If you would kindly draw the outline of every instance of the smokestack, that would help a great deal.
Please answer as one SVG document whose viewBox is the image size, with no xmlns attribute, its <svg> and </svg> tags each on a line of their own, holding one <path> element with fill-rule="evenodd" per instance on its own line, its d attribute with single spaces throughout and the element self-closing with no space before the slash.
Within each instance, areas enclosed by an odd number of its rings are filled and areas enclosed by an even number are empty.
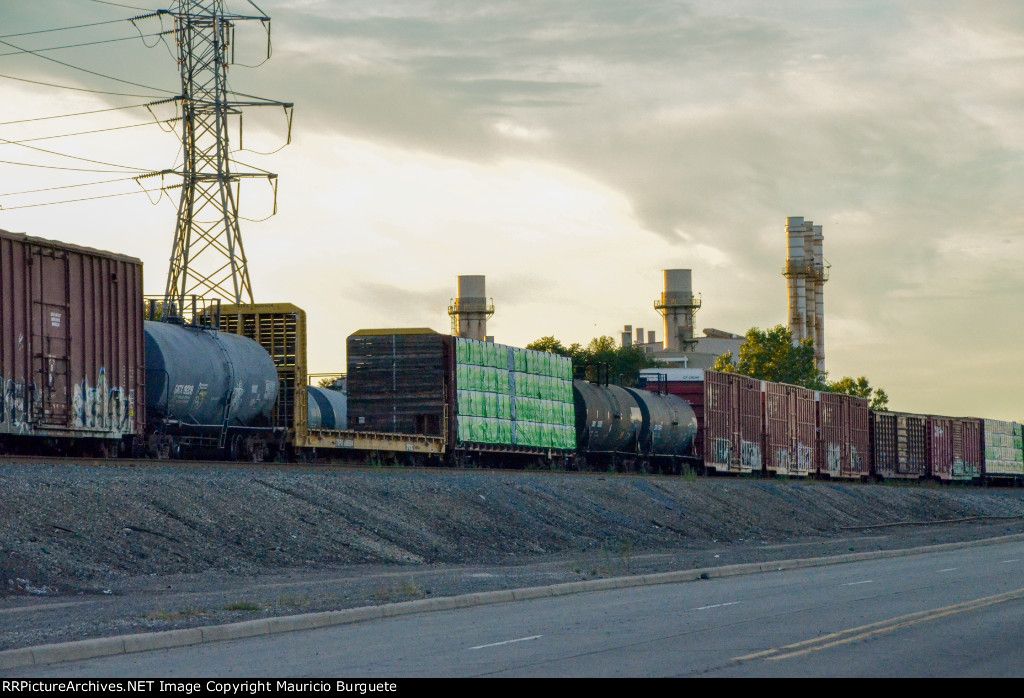
<svg viewBox="0 0 1024 698">
<path fill-rule="evenodd" d="M 696 311 L 701 307 L 701 299 L 692 295 L 691 269 L 664 269 L 664 290 L 660 299 L 654 302 L 654 307 L 664 318 L 664 349 L 670 351 L 691 351 L 696 344 L 694 337 L 694 319 Z"/>
<path fill-rule="evenodd" d="M 488 304 L 485 291 L 485 275 L 465 275 L 458 277 L 458 296 L 449 307 L 448 312 L 451 318 L 452 334 L 461 337 L 485 341 L 487 337 L 486 330 L 486 322 L 494 313 L 494 304 Z"/>
<path fill-rule="evenodd" d="M 632 346 L 632 325 L 625 325 L 621 335 L 621 347 L 627 347 Z"/>
<path fill-rule="evenodd" d="M 822 227 L 800 217 L 788 217 L 786 226 L 788 256 L 783 274 L 787 280 L 789 303 L 789 326 L 794 346 L 808 338 L 812 340 L 815 350 L 815 363 L 819 371 L 824 371 L 824 318 L 823 285 L 828 279 L 828 268 L 823 259 L 823 238 Z"/>
</svg>

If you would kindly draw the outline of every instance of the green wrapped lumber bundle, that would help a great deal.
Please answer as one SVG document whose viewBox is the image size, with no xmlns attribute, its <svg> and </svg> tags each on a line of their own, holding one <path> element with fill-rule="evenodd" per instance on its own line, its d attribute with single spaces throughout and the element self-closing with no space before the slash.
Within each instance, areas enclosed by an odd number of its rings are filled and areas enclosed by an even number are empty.
<svg viewBox="0 0 1024 698">
<path fill-rule="evenodd" d="M 988 477 L 1024 477 L 1024 444 L 1022 444 L 1022 429 L 1020 423 L 984 419 L 984 456 L 985 460 L 984 471 Z"/>
<path fill-rule="evenodd" d="M 458 442 L 466 444 L 500 445 L 539 449 L 573 450 L 576 446 L 575 415 L 573 404 L 571 359 L 562 356 L 462 338 L 455 338 L 458 434 Z"/>
</svg>

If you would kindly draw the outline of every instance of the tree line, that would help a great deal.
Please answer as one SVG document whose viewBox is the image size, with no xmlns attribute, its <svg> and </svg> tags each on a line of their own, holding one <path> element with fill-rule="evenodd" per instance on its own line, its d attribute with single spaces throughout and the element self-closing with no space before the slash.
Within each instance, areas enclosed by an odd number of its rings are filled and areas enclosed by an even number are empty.
<svg viewBox="0 0 1024 698">
<path fill-rule="evenodd" d="M 737 358 L 730 351 L 718 357 L 712 370 L 741 374 L 759 379 L 802 386 L 810 389 L 857 396 L 869 400 L 871 409 L 887 410 L 889 398 L 883 389 L 872 387 L 866 376 L 855 378 L 846 376 L 834 381 L 828 380 L 828 374 L 818 371 L 815 363 L 813 340 L 808 338 L 794 345 L 791 332 L 786 326 L 778 325 L 764 331 L 754 326 L 747 332 Z M 614 338 L 605 336 L 595 338 L 585 347 L 577 343 L 566 346 L 553 336 L 545 336 L 527 345 L 527 349 L 549 352 L 572 358 L 575 375 L 593 381 L 605 381 L 629 387 L 637 386 L 640 369 L 663 367 L 670 365 L 656 360 L 640 346 L 618 346 Z"/>
</svg>

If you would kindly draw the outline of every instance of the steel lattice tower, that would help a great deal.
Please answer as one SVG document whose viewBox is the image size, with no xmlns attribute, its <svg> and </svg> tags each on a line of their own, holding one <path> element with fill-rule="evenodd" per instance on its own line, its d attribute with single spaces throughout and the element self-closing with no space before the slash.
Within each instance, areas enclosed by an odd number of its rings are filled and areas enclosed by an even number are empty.
<svg viewBox="0 0 1024 698">
<path fill-rule="evenodd" d="M 269 24 L 268 16 L 246 16 L 226 13 L 225 0 L 180 0 L 170 13 L 174 18 L 181 82 L 183 165 L 181 174 L 183 181 L 174 241 L 164 299 L 183 309 L 186 297 L 194 294 L 239 303 L 253 303 L 253 294 L 238 219 L 239 186 L 242 179 L 257 178 L 277 179 L 275 174 L 264 172 L 232 172 L 227 121 L 247 106 L 280 106 L 291 110 L 292 104 L 251 98 L 243 101 L 233 100 L 226 81 L 235 23 L 242 20 L 259 20 Z"/>
</svg>

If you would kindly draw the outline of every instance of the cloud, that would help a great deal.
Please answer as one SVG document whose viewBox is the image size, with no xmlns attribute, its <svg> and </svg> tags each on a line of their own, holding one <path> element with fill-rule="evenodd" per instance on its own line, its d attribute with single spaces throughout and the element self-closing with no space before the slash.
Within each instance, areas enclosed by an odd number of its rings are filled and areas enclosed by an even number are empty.
<svg viewBox="0 0 1024 698">
<path fill-rule="evenodd" d="M 447 326 L 446 305 L 460 273 L 485 273 L 498 310 L 491 326 L 508 341 L 522 344 L 546 333 L 581 343 L 626 324 L 658 327 L 652 306 L 665 268 L 690 268 L 704 303 L 697 323 L 737 331 L 786 321 L 784 218 L 798 214 L 823 225 L 831 278 L 826 287 L 827 365 L 837 374 L 867 375 L 899 401 L 925 395 L 933 410 L 956 411 L 958 395 L 977 391 L 1006 417 L 1024 384 L 998 368 L 1021 338 L 1004 314 L 1021 303 L 1023 131 L 1018 73 L 1024 49 L 1024 9 L 1012 0 L 970 4 L 941 0 L 894 3 L 721 0 L 582 1 L 264 0 L 259 3 L 273 18 L 273 58 L 256 69 L 234 66 L 228 80 L 237 91 L 296 102 L 293 145 L 270 157 L 238 156 L 280 174 L 278 217 L 243 227 L 257 293 L 306 299 L 320 340 L 337 348 L 348 332 L 371 323 Z M 1 212 L 5 226 L 62 238 L 64 231 L 147 258 L 147 283 L 159 286 L 170 246 L 175 204 L 152 207 L 128 198 L 78 204 L 70 217 L 48 208 Z M 177 90 L 177 66 L 160 43 L 148 51 L 129 41 L 92 53 L 69 52 L 82 66 Z M 125 130 L 103 140 L 70 139 L 59 146 L 83 157 L 170 168 L 178 156 L 176 138 Z M 0 80 L 10 119 L 125 104 L 128 99 L 30 88 Z M 5 33 L 123 15 L 120 8 L 61 2 L 19 4 Z M 94 88 L 111 86 L 99 78 L 24 56 L 3 72 Z M 246 114 L 246 146 L 273 151 L 284 135 L 279 111 Z M 266 43 L 258 23 L 237 30 L 239 61 L 258 64 Z M 53 170 L 31 175 L 1 164 L 7 180 L 43 185 L 74 180 Z M 977 357 L 956 395 L 931 387 L 964 366 L 966 351 Z M 242 202 L 252 219 L 269 211 L 270 197 L 249 185 Z M 48 124 L 0 131 L 3 138 L 54 134 Z M 88 122 L 93 128 L 145 118 L 115 112 Z"/>
</svg>

